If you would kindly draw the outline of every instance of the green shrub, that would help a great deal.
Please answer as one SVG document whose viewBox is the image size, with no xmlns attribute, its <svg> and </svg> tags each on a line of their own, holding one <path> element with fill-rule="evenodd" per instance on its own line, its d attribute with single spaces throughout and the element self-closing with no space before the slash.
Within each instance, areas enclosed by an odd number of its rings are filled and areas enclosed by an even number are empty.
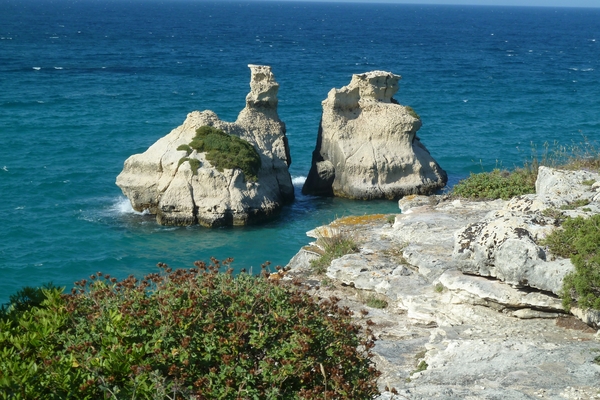
<svg viewBox="0 0 600 400">
<path fill-rule="evenodd" d="M 184 151 L 186 152 L 186 156 L 189 156 L 190 153 L 191 155 L 192 149 L 189 145 L 185 144 L 181 144 L 183 145 L 178 146 L 177 150 L 180 151 Z"/>
<path fill-rule="evenodd" d="M 370 307 L 372 308 L 376 308 L 381 309 L 385 308 L 388 306 L 388 302 L 381 298 L 371 294 L 367 298 L 365 304 Z"/>
<path fill-rule="evenodd" d="M 260 156 L 255 148 L 248 142 L 234 135 L 230 135 L 218 129 L 208 126 L 202 126 L 196 130 L 196 135 L 190 143 L 188 147 L 197 151 L 206 153 L 206 159 L 218 170 L 222 172 L 225 169 L 233 169 L 238 168 L 242 170 L 247 180 L 252 181 L 256 181 L 258 172 L 261 166 L 261 161 Z M 180 145 L 177 150 L 187 150 L 186 145 Z"/>
<path fill-rule="evenodd" d="M 419 115 L 417 114 L 413 108 L 409 106 L 405 106 L 406 111 L 413 117 L 420 120 L 421 119 Z"/>
<path fill-rule="evenodd" d="M 187 161 L 190 165 L 191 170 L 193 175 L 197 175 L 197 171 L 200 166 L 201 165 L 200 160 L 194 158 L 184 157 L 180 159 L 178 163 L 178 167 L 183 163 Z"/>
<path fill-rule="evenodd" d="M 574 210 L 574 209 L 588 205 L 590 201 L 586 199 L 579 199 L 565 205 L 560 206 L 561 211 L 562 210 Z"/>
<path fill-rule="evenodd" d="M 561 224 L 567 216 L 561 211 L 555 208 L 549 207 L 551 208 L 547 208 L 542 211 L 542 215 L 548 217 L 553 218 L 560 221 Z"/>
<path fill-rule="evenodd" d="M 467 178 L 455 185 L 452 192 L 456 196 L 471 199 L 502 199 L 507 200 L 515 196 L 533 193 L 535 193 L 535 182 L 537 178 L 537 170 L 517 169 L 511 172 L 494 169 L 493 171 L 484 173 L 472 174 Z"/>
<path fill-rule="evenodd" d="M 581 217 L 573 218 L 567 218 L 563 224 L 563 229 L 558 229 L 548 236 L 542 243 L 547 246 L 553 254 L 566 258 L 570 258 L 576 270 L 568 274 L 563 281 L 563 290 L 562 297 L 565 308 L 569 309 L 574 301 L 582 308 L 592 308 L 600 310 L 600 213 L 586 219 Z"/>
<path fill-rule="evenodd" d="M 535 193 L 535 184 L 539 167 L 544 166 L 563 169 L 574 170 L 582 169 L 600 171 L 600 160 L 598 148 L 584 137 L 583 143 L 567 146 L 554 142 L 552 146 L 548 143 L 544 143 L 541 153 L 532 142 L 531 155 L 524 161 L 523 166 L 512 171 L 502 170 L 497 168 L 490 172 L 485 172 L 471 175 L 454 186 L 452 193 L 456 196 L 471 199 L 496 199 L 501 198 L 506 200 L 519 195 Z M 594 184 L 590 181 L 584 181 L 583 184 Z"/>
<path fill-rule="evenodd" d="M 333 260 L 341 257 L 347 254 L 355 253 L 358 251 L 358 247 L 355 241 L 349 236 L 346 234 L 338 233 L 327 237 L 323 236 L 318 238 L 317 243 L 323 250 L 323 254 L 317 259 L 311 260 L 310 265 L 317 273 L 324 273 Z"/>
<path fill-rule="evenodd" d="M 158 264 L 162 272 L 148 275 L 141 280 L 131 277 L 121 281 L 99 273 L 77 283 L 71 294 L 61 296 L 59 289 L 43 290 L 46 299 L 40 305 L 19 313 L 15 319 L 0 319 L 0 398 L 35 399 L 163 398 L 232 399 L 320 399 L 324 398 L 367 399 L 377 394 L 376 378 L 378 374 L 368 357 L 374 339 L 369 330 L 365 333 L 350 321 L 350 310 L 338 307 L 336 298 L 319 302 L 300 289 L 243 273 L 235 277 L 229 273 L 218 273 L 220 263 L 214 259 L 210 266 L 198 261 L 194 269 L 171 271 L 165 264 Z"/>
<path fill-rule="evenodd" d="M 442 293 L 443 292 L 445 287 L 444 286 L 442 283 L 438 282 L 434 287 L 435 292 L 440 293 Z"/>
<path fill-rule="evenodd" d="M 12 315 L 24 312 L 34 307 L 40 307 L 42 303 L 46 298 L 45 291 L 58 289 L 60 289 L 50 282 L 40 287 L 34 287 L 26 286 L 22 288 L 15 293 L 9 296 L 9 303 L 0 307 L 0 318 L 6 318 Z"/>
</svg>

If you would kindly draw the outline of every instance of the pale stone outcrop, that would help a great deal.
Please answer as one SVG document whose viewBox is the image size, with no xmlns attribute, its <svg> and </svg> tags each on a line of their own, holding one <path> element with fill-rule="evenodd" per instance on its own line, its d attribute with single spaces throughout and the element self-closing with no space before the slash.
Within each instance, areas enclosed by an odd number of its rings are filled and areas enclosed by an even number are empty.
<svg viewBox="0 0 600 400">
<path fill-rule="evenodd" d="M 316 148 L 313 153 L 312 165 L 303 188 L 305 194 L 345 197 L 355 199 L 397 198 L 410 194 L 428 194 L 446 185 L 447 176 L 415 134 L 421 126 L 421 120 L 411 109 L 401 105 L 392 97 L 398 90 L 398 82 L 401 77 L 389 72 L 374 71 L 353 75 L 350 85 L 329 91 L 327 99 L 322 102 L 323 107 L 322 118 L 319 129 Z"/>
<path fill-rule="evenodd" d="M 134 209 L 138 211 L 148 210 L 156 216 L 158 223 L 166 225 L 186 225 L 199 224 L 210 227 L 226 225 L 244 225 L 261 221 L 277 214 L 283 205 L 294 200 L 294 191 L 288 167 L 291 162 L 284 123 L 279 119 L 277 112 L 277 94 L 279 86 L 268 66 L 249 65 L 251 71 L 250 92 L 246 98 L 246 105 L 234 123 L 221 121 L 213 111 L 193 112 L 188 115 L 184 123 L 156 142 L 145 153 L 133 155 L 125 161 L 123 170 L 117 178 L 117 184 L 129 199 Z M 207 161 L 204 153 L 198 153 L 194 150 L 188 157 L 199 161 L 200 167 L 194 172 L 189 162 L 179 162 L 187 153 L 177 149 L 180 145 L 189 144 L 195 135 L 196 129 L 206 124 L 247 141 L 258 151 L 262 163 L 255 182 L 248 181 L 240 169 L 226 169 L 221 173 Z"/>
<path fill-rule="evenodd" d="M 554 210 L 570 216 L 589 216 L 600 212 L 600 194 L 595 184 L 600 181 L 600 174 L 584 170 L 572 171 L 540 167 L 536 184 L 536 194 L 516 197 L 507 202 L 503 209 L 492 211 L 481 220 L 468 225 L 456 231 L 453 254 L 459 269 L 465 273 L 496 278 L 516 287 L 528 287 L 560 295 L 563 278 L 574 269 L 569 259 L 556 259 L 543 247 L 537 244 L 556 228 L 556 220 L 546 210 Z"/>
<path fill-rule="evenodd" d="M 508 399 L 517 400 L 535 398 L 570 399 L 591 399 L 598 395 L 597 383 L 600 379 L 600 366 L 597 362 L 600 333 L 600 311 L 570 309 L 584 323 L 564 311 L 560 298 L 549 291 L 525 285 L 523 279 L 516 285 L 488 276 L 479 276 L 462 272 L 458 267 L 464 261 L 453 255 L 457 232 L 468 226 L 489 221 L 488 232 L 504 238 L 518 238 L 519 229 L 527 230 L 527 236 L 538 237 L 556 227 L 551 218 L 543 216 L 539 211 L 521 213 L 513 207 L 528 208 L 522 200 L 466 201 L 437 196 L 424 197 L 416 196 L 401 201 L 402 210 L 391 225 L 386 215 L 376 219 L 361 218 L 365 223 L 343 223 L 344 219 L 309 232 L 313 238 L 339 234 L 351 236 L 359 243 L 359 252 L 338 258 L 326 270 L 327 279 L 311 274 L 310 261 L 316 258 L 318 242 L 303 249 L 290 262 L 290 278 L 300 277 L 312 287 L 315 295 L 325 299 L 332 295 L 342 299 L 339 306 L 350 307 L 358 323 L 368 325 L 376 337 L 373 360 L 382 374 L 378 381 L 382 394 L 377 400 L 433 399 Z M 370 308 L 367 300 L 372 296 L 388 301 L 386 309 Z M 514 256 L 515 265 L 528 265 L 527 253 Z M 483 253 L 489 249 L 497 261 L 498 249 L 487 245 L 479 250 Z M 540 263 L 553 261 L 549 253 L 544 261 L 534 250 L 533 255 Z M 487 269 L 496 268 L 488 257 L 479 260 L 488 263 Z M 544 287 L 554 285 L 555 277 L 551 275 Z M 416 373 L 420 362 L 426 363 L 426 369 Z M 396 389 L 397 395 L 385 390 L 385 386 Z M 536 214 L 542 224 L 533 223 Z M 576 212 L 587 213 L 581 206 Z M 503 220 L 508 225 L 500 230 Z"/>
</svg>

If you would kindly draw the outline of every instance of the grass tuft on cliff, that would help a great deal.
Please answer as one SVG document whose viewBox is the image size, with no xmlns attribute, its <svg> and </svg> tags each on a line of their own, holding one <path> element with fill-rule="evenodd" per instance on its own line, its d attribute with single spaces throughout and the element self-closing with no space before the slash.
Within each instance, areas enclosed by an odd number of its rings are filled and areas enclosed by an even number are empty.
<svg viewBox="0 0 600 400">
<path fill-rule="evenodd" d="M 350 310 L 338 306 L 335 298 L 318 301 L 297 286 L 283 284 L 243 273 L 233 277 L 227 261 L 221 263 L 213 259 L 210 265 L 198 261 L 193 269 L 173 271 L 164 264 L 159 264 L 160 271 L 139 280 L 131 276 L 121 281 L 99 273 L 77 283 L 71 294 L 63 294 L 61 289 L 51 287 L 24 294 L 27 299 L 33 298 L 26 307 L 19 307 L 20 300 L 11 304 L 0 312 L 0 392 L 3 398 L 40 399 L 160 398 L 247 399 L 368 399 L 378 393 L 376 380 L 379 375 L 369 358 L 374 344 L 372 333 L 352 323 Z M 219 267 L 227 267 L 227 273 L 219 273 Z M 25 297 L 19 294 L 14 299 Z"/>
<path fill-rule="evenodd" d="M 225 169 L 233 169 L 238 168 L 242 170 L 246 179 L 252 182 L 258 181 L 257 175 L 261 165 L 261 159 L 256 149 L 248 142 L 234 135 L 230 135 L 218 129 L 208 126 L 202 126 L 196 130 L 196 134 L 192 141 L 187 145 L 180 145 L 177 150 L 186 151 L 186 156 L 190 154 L 192 149 L 198 152 L 206 152 L 206 158 L 210 163 L 214 167 L 221 172 Z M 191 162 L 189 158 L 184 157 L 180 161 L 180 163 L 187 161 Z M 193 165 L 192 170 L 198 170 L 199 162 L 197 166 Z"/>
<path fill-rule="evenodd" d="M 358 245 L 350 235 L 338 232 L 328 236 L 320 236 L 317 240 L 317 245 L 323 250 L 323 254 L 317 259 L 311 260 L 310 265 L 316 273 L 325 273 L 332 261 L 345 255 L 358 252 Z"/>
<path fill-rule="evenodd" d="M 573 218 L 567 218 L 561 228 L 554 231 L 541 243 L 547 246 L 552 253 L 558 256 L 571 259 L 576 270 L 568 274 L 563 281 L 563 291 L 562 296 L 563 304 L 568 310 L 575 302 L 581 309 L 592 308 L 600 311 L 600 213 L 586 219 L 581 217 Z"/>
</svg>

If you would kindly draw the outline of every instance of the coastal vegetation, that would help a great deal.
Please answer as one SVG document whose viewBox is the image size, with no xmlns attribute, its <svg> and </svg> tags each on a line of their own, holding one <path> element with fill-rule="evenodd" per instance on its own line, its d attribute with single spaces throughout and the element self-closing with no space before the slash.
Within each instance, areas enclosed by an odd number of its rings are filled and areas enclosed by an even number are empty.
<svg viewBox="0 0 600 400">
<path fill-rule="evenodd" d="M 556 143 L 552 145 L 545 143 L 540 153 L 534 145 L 531 146 L 531 156 L 523 163 L 523 167 L 518 167 L 511 171 L 497 167 L 490 172 L 474 173 L 454 186 L 451 192 L 453 196 L 476 200 L 493 199 L 500 199 L 507 200 L 515 196 L 535 193 L 535 183 L 540 165 L 570 170 L 588 169 L 589 170 L 600 171 L 600 150 L 585 137 L 581 143 L 567 146 Z M 581 182 L 586 185 L 594 185 L 593 181 Z"/>
<path fill-rule="evenodd" d="M 320 257 L 314 260 L 311 260 L 310 264 L 314 271 L 321 274 L 324 273 L 333 260 L 348 254 L 356 253 L 358 250 L 358 246 L 354 239 L 349 234 L 340 232 L 336 232 L 329 235 L 320 235 L 316 242 L 321 253 Z"/>
<path fill-rule="evenodd" d="M 564 307 L 568 309 L 576 302 L 579 307 L 584 309 L 589 308 L 600 310 L 600 213 L 585 219 L 581 217 L 573 218 L 567 218 L 562 225 L 562 229 L 556 229 L 541 243 L 547 246 L 552 253 L 558 256 L 571 259 L 575 269 L 564 278 L 562 298 Z"/>
<path fill-rule="evenodd" d="M 315 299 L 297 285 L 287 285 L 244 273 L 234 276 L 227 260 L 221 263 L 213 259 L 210 264 L 196 261 L 194 269 L 172 271 L 166 264 L 159 264 L 160 272 L 151 274 L 139 280 L 131 276 L 121 281 L 100 272 L 78 282 L 68 295 L 54 286 L 22 289 L 0 313 L 0 398 L 23 399 L 95 398 L 164 399 L 235 399 L 240 398 L 285 399 L 368 399 L 378 393 L 376 383 L 378 374 L 369 358 L 374 342 L 371 332 L 352 323 L 350 311 L 337 305 L 338 299 Z"/>
<path fill-rule="evenodd" d="M 493 171 L 475 174 L 471 175 L 454 186 L 452 193 L 456 196 L 465 198 L 482 200 L 487 199 L 499 199 L 507 200 L 515 196 L 526 194 L 535 193 L 535 183 L 537 176 L 537 170 L 517 169 L 511 172 L 505 170 L 495 169 Z"/>
<path fill-rule="evenodd" d="M 370 307 L 373 308 L 383 309 L 387 307 L 388 306 L 388 302 L 380 296 L 377 296 L 373 294 L 370 294 L 366 299 L 365 304 Z"/>
<path fill-rule="evenodd" d="M 218 129 L 208 126 L 202 126 L 196 130 L 196 135 L 189 144 L 180 145 L 177 150 L 186 152 L 186 156 L 180 159 L 179 164 L 188 161 L 195 175 L 200 165 L 198 159 L 193 165 L 193 160 L 188 157 L 195 149 L 198 153 L 205 152 L 207 160 L 218 170 L 222 172 L 225 169 L 231 169 L 238 168 L 242 170 L 246 179 L 252 182 L 258 181 L 257 175 L 261 165 L 261 159 L 256 149 L 249 142 L 234 135 L 230 135 Z"/>
<path fill-rule="evenodd" d="M 405 106 L 406 111 L 413 117 L 420 120 L 421 118 L 412 107 L 408 106 Z"/>
</svg>

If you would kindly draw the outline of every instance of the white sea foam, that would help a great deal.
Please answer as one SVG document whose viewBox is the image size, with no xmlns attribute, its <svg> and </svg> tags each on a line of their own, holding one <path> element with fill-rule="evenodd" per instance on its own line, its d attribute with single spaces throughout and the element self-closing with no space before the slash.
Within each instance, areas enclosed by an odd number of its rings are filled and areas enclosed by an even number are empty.
<svg viewBox="0 0 600 400">
<path fill-rule="evenodd" d="M 33 67 L 34 70 L 39 71 L 41 68 L 42 67 Z"/>
<path fill-rule="evenodd" d="M 56 67 L 55 65 L 54 69 L 58 70 L 62 70 L 64 68 L 62 67 Z"/>
<path fill-rule="evenodd" d="M 135 211 L 132 207 L 130 202 L 128 198 L 121 196 L 114 202 L 112 207 L 109 209 L 113 212 L 121 215 L 124 214 L 149 215 L 149 210 L 145 210 L 142 212 Z"/>
<path fill-rule="evenodd" d="M 587 72 L 594 71 L 594 69 L 592 68 L 587 68 L 580 70 L 583 72 Z"/>
<path fill-rule="evenodd" d="M 303 186 L 304 182 L 305 182 L 306 178 L 305 176 L 292 176 L 292 182 L 294 186 L 299 187 Z"/>
<path fill-rule="evenodd" d="M 3 166 L 2 170 L 6 172 L 8 172 L 8 170 L 7 166 Z"/>
</svg>

